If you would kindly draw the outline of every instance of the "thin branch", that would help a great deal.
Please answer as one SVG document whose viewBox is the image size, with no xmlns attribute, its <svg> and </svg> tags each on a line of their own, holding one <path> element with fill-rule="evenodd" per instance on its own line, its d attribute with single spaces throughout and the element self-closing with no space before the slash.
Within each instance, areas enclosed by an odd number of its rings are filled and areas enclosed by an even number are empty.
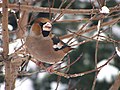
<svg viewBox="0 0 120 90">
<path fill-rule="evenodd" d="M 68 68 L 74 64 L 78 61 L 79 61 L 83 54 L 79 54 L 81 55 L 74 61 L 66 66 L 62 67 L 58 69 L 57 70 L 57 71 L 65 68 Z"/>
<path fill-rule="evenodd" d="M 64 11 L 63 11 L 51 22 L 55 22 L 55 21 L 60 19 L 64 14 Z M 64 10 L 68 9 L 75 0 L 72 0 L 65 8 Z"/>
<path fill-rule="evenodd" d="M 119 17 L 115 19 L 112 19 L 112 20 L 101 24 L 101 28 L 105 26 L 112 25 L 118 22 L 120 22 L 120 17 Z M 97 30 L 97 25 L 93 26 L 88 29 L 84 30 L 84 32 L 79 32 L 81 33 L 75 32 L 78 33 L 79 35 L 83 35 L 82 34 L 90 32 L 94 30 Z M 74 35 L 73 32 L 72 34 L 61 36 L 60 39 L 68 38 Z"/>
<path fill-rule="evenodd" d="M 51 21 L 51 5 L 50 0 L 48 0 L 49 12 L 49 18 Z"/>
<path fill-rule="evenodd" d="M 111 56 L 112 57 L 109 57 L 107 62 L 99 67 L 98 67 L 95 69 L 84 72 L 75 74 L 68 74 L 54 70 L 52 70 L 52 74 L 54 74 L 67 78 L 71 78 L 78 77 L 91 73 L 95 72 L 100 70 L 105 66 L 115 57 L 116 53 L 115 51 Z M 24 73 L 18 74 L 21 76 L 30 76 L 36 73 L 40 72 L 39 70 L 38 72 L 28 73 Z M 42 66 L 40 67 L 45 70 L 46 70 L 46 67 Z M 36 61 L 32 60 L 33 62 L 37 64 Z"/>
<path fill-rule="evenodd" d="M 57 79 L 57 85 L 55 89 L 56 90 L 58 90 L 58 88 L 61 78 L 61 76 L 58 76 Z"/>
<path fill-rule="evenodd" d="M 22 14 L 19 20 L 18 26 L 19 28 L 19 30 L 17 34 L 17 38 L 22 38 L 24 35 L 26 31 L 26 26 L 28 22 L 28 20 L 29 12 L 25 11 L 21 11 L 20 13 Z M 20 8 L 20 10 L 21 10 L 21 9 Z"/>
<path fill-rule="evenodd" d="M 90 15 L 92 11 L 93 11 L 93 14 L 99 13 L 99 10 L 98 9 L 94 9 L 94 11 L 92 9 L 63 9 L 51 8 L 51 13 L 59 13 L 63 12 L 65 14 L 86 14 L 84 15 L 88 14 L 87 15 L 89 14 Z M 19 8 L 24 11 L 24 10 L 30 12 L 44 12 L 48 13 L 49 12 L 49 8 L 47 7 L 38 7 L 26 5 L 20 5 L 20 8 L 19 5 L 15 4 L 9 4 L 9 8 L 14 9 L 18 9 L 19 11 Z M 117 6 L 110 8 L 108 9 L 110 9 L 110 13 L 111 13 L 115 12 L 120 11 L 120 6 L 115 7 Z M 0 2 L 0 7 L 2 7 L 2 5 Z"/>
<path fill-rule="evenodd" d="M 97 38 L 95 50 L 95 69 L 97 69 L 98 56 L 98 52 L 99 42 L 98 38 L 99 39 L 100 30 L 101 20 L 98 21 L 97 30 L 97 34 L 98 32 Z M 98 75 L 98 72 L 96 72 L 94 78 L 93 85 L 92 86 L 92 90 L 96 89 L 95 88 L 97 75 Z"/>
<path fill-rule="evenodd" d="M 59 7 L 58 9 L 61 9 L 63 5 L 66 1 L 62 0 L 62 2 Z M 58 17 L 57 16 L 57 13 L 55 13 L 53 17 L 54 18 Z"/>
<path fill-rule="evenodd" d="M 67 78 L 72 78 L 81 76 L 94 72 L 98 71 L 104 67 L 106 65 L 113 59 L 116 54 L 116 52 L 112 54 L 111 57 L 109 57 L 107 62 L 99 67 L 98 67 L 95 69 L 88 71 L 76 74 L 66 74 L 61 72 L 55 71 L 53 71 L 53 73 L 64 77 Z"/>
</svg>

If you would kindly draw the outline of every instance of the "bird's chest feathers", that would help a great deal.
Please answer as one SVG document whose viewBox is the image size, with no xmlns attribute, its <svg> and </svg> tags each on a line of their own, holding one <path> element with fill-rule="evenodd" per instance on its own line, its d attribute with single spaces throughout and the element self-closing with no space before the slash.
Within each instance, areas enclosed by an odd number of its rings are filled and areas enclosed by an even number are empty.
<svg viewBox="0 0 120 90">
<path fill-rule="evenodd" d="M 40 53 L 42 50 L 43 53 L 47 51 L 48 52 L 55 50 L 53 48 L 53 44 L 51 39 L 47 37 L 43 38 L 45 39 L 41 38 L 43 39 L 39 38 L 33 38 L 29 37 L 27 40 L 28 40 L 29 44 L 26 45 L 33 50 L 39 50 Z M 26 41 L 26 42 L 27 42 L 28 41 Z"/>
</svg>

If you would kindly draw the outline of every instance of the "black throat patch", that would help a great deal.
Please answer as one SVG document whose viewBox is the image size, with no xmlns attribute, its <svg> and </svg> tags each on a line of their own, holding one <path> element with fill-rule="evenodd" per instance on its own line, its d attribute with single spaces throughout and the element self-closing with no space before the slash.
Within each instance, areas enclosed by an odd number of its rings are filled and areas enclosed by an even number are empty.
<svg viewBox="0 0 120 90">
<path fill-rule="evenodd" d="M 46 31 L 42 30 L 42 33 L 43 37 L 47 37 L 49 35 L 50 31 Z"/>
<path fill-rule="evenodd" d="M 39 25 L 41 26 L 42 32 L 43 37 L 47 37 L 49 35 L 50 31 L 47 31 L 43 30 L 43 25 L 47 23 L 46 22 L 44 23 L 40 22 Z"/>
</svg>

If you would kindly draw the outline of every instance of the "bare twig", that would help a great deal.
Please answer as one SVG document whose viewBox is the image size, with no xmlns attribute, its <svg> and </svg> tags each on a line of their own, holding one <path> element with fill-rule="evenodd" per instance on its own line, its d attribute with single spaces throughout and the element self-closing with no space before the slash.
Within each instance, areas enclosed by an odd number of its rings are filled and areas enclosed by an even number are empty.
<svg viewBox="0 0 120 90">
<path fill-rule="evenodd" d="M 97 34 L 98 32 L 97 38 L 95 50 L 95 69 L 97 69 L 98 56 L 98 52 L 99 42 L 98 38 L 99 40 L 100 28 L 101 24 L 101 20 L 98 21 L 97 30 Z M 93 85 L 92 86 L 92 90 L 94 90 L 96 84 L 96 80 L 98 73 L 99 72 L 96 72 L 94 78 Z"/>
<path fill-rule="evenodd" d="M 116 54 L 116 52 L 113 53 L 111 56 L 111 57 L 108 58 L 108 61 L 104 64 L 96 68 L 97 69 L 89 70 L 89 71 L 86 71 L 81 73 L 77 73 L 77 74 L 67 74 L 67 73 L 60 72 L 55 70 L 52 70 L 52 73 L 66 78 L 74 78 L 74 77 L 80 77 L 80 76 L 86 75 L 86 74 L 93 73 L 93 72 L 99 71 L 101 69 L 105 66 L 115 57 Z M 22 74 L 22 75 L 33 75 L 34 73 L 31 73 L 29 74 L 30 73 Z M 44 66 L 43 65 L 41 66 L 42 69 L 46 70 L 46 67 Z M 37 64 L 35 60 L 32 60 L 32 61 Z M 35 72 L 36 73 L 36 72 Z"/>
<path fill-rule="evenodd" d="M 57 79 L 57 85 L 55 90 L 57 90 L 61 79 L 61 76 L 58 76 Z"/>
<path fill-rule="evenodd" d="M 99 67 L 98 67 L 95 69 L 88 71 L 80 73 L 74 74 L 66 74 L 61 72 L 55 71 L 53 71 L 53 73 L 64 77 L 67 78 L 72 78 L 81 76 L 94 72 L 98 71 L 104 67 L 106 65 L 113 59 L 116 54 L 116 52 L 112 54 L 111 57 L 109 57 L 107 62 Z"/>
<path fill-rule="evenodd" d="M 48 0 L 49 12 L 49 19 L 51 19 L 51 5 L 50 0 Z"/>
<path fill-rule="evenodd" d="M 66 66 L 65 66 L 61 68 L 57 69 L 57 71 L 61 69 L 67 68 L 71 66 L 77 62 L 79 59 L 80 61 L 80 57 L 81 58 L 83 54 L 81 54 L 76 60 Z"/>
<path fill-rule="evenodd" d="M 29 12 L 27 11 L 22 11 L 20 12 L 21 16 L 19 20 L 18 26 L 19 28 L 19 32 L 17 34 L 17 38 L 22 38 L 24 35 L 26 31 L 26 26 L 28 22 L 28 20 Z M 20 10 L 21 10 L 21 9 L 20 8 Z"/>
<path fill-rule="evenodd" d="M 55 22 L 55 21 L 60 19 L 64 14 L 64 11 L 63 11 L 51 22 Z M 71 2 L 66 6 L 64 10 L 68 9 L 75 0 L 71 0 Z"/>
<path fill-rule="evenodd" d="M 51 8 L 51 13 L 59 13 L 63 12 L 65 14 L 86 14 L 84 15 L 88 14 L 87 15 L 89 14 L 90 15 L 92 11 L 92 9 L 61 9 Z M 48 13 L 49 12 L 49 8 L 47 7 L 39 7 L 24 5 L 20 5 L 20 9 L 24 11 L 24 10 L 30 12 L 44 12 Z M 120 6 L 115 7 L 109 8 L 110 9 L 110 13 L 111 13 L 115 12 L 120 11 Z M 9 8 L 14 9 L 19 9 L 19 5 L 15 4 L 9 4 Z M 94 9 L 93 14 L 95 14 L 99 12 L 99 10 L 98 9 Z M 2 7 L 2 5 L 0 2 L 0 7 Z"/>
<path fill-rule="evenodd" d="M 120 17 L 119 17 L 117 18 L 116 18 L 108 22 L 103 23 L 101 24 L 101 28 L 105 26 L 112 25 L 118 22 L 120 22 Z M 75 32 L 78 33 L 79 35 L 83 35 L 82 34 L 90 32 L 94 30 L 97 30 L 97 25 L 93 26 L 88 29 L 84 30 L 84 32 L 79 32 L 81 33 Z M 72 34 L 61 36 L 60 39 L 68 38 L 73 36 L 74 34 L 72 32 Z"/>
</svg>

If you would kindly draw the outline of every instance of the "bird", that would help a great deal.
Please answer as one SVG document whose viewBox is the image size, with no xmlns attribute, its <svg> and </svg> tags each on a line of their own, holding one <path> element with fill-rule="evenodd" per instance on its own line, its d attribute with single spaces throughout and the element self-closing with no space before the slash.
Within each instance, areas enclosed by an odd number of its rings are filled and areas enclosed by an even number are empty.
<svg viewBox="0 0 120 90">
<path fill-rule="evenodd" d="M 54 64 L 62 60 L 63 60 L 63 59 L 73 48 L 66 43 L 63 42 L 59 37 L 52 33 L 52 24 L 50 20 L 46 18 L 37 18 L 31 26 L 30 31 L 26 37 L 26 39 L 25 44 L 29 53 L 32 54 L 32 55 L 36 60 L 41 62 L 50 64 Z"/>
</svg>

